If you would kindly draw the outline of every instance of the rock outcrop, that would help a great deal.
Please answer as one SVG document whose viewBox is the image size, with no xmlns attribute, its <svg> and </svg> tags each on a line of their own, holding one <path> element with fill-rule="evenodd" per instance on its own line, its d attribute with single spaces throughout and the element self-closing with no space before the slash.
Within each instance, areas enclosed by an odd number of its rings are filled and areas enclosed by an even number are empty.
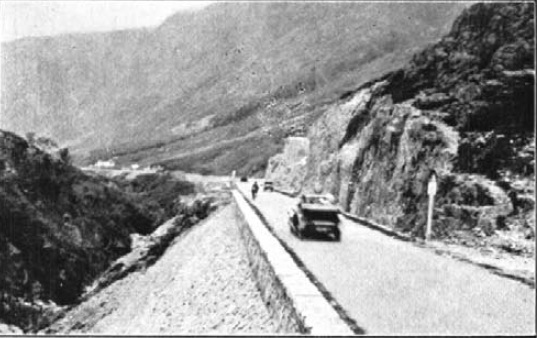
<svg viewBox="0 0 537 338">
<path fill-rule="evenodd" d="M 24 330 L 35 329 L 37 324 L 36 319 L 49 309 L 54 312 L 58 309 L 55 304 L 68 305 L 76 302 L 86 286 L 114 260 L 130 251 L 131 245 L 131 234 L 147 235 L 164 221 L 182 210 L 177 198 L 182 193 L 191 193 L 192 188 L 185 182 L 169 182 L 164 178 L 144 176 L 129 183 L 86 174 L 70 164 L 68 153 L 60 149 L 52 154 L 44 151 L 41 143 L 29 142 L 10 132 L 0 131 L 0 244 L 0 321 L 21 326 Z"/>
<path fill-rule="evenodd" d="M 288 137 L 286 141 L 283 153 L 276 155 L 269 160 L 265 177 L 268 180 L 274 180 L 274 183 L 277 188 L 282 188 L 293 193 L 300 191 L 304 183 L 307 162 L 310 146 L 308 138 L 302 137 Z"/>
<path fill-rule="evenodd" d="M 438 238 L 450 237 L 459 230 L 491 235 L 496 230 L 516 227 L 535 230 L 535 222 L 528 211 L 534 208 L 534 199 L 529 198 L 529 191 L 521 191 L 522 182 L 535 184 L 534 171 L 535 155 L 530 153 L 535 144 L 534 125 L 534 36 L 533 27 L 534 5 L 527 3 L 476 4 L 464 11 L 454 23 L 451 32 L 437 43 L 416 54 L 407 66 L 370 82 L 331 105 L 310 128 L 307 135 L 310 145 L 306 168 L 302 174 L 306 179 L 301 191 L 330 193 L 337 197 L 341 206 L 346 210 L 416 236 L 423 236 L 427 206 L 427 182 L 433 169 L 439 177 L 439 189 L 436 202 L 434 235 Z M 282 182 L 284 178 L 271 177 Z"/>
</svg>

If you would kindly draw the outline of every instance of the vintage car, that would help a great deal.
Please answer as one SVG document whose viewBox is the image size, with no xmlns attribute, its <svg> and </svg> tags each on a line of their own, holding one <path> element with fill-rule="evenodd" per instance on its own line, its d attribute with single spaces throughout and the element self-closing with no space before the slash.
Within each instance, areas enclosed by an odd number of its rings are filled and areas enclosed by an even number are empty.
<svg viewBox="0 0 537 338">
<path fill-rule="evenodd" d="M 265 181 L 263 186 L 263 190 L 266 191 L 274 191 L 274 185 L 272 181 Z"/>
<path fill-rule="evenodd" d="M 245 176 L 242 176 L 240 180 L 242 182 L 247 182 L 248 180 L 249 179 Z"/>
<path fill-rule="evenodd" d="M 292 208 L 289 213 L 289 224 L 291 232 L 301 239 L 308 236 L 321 234 L 330 235 L 338 242 L 341 238 L 339 213 L 339 209 L 331 203 L 330 197 L 323 195 L 302 195 L 299 199 L 297 205 Z"/>
</svg>

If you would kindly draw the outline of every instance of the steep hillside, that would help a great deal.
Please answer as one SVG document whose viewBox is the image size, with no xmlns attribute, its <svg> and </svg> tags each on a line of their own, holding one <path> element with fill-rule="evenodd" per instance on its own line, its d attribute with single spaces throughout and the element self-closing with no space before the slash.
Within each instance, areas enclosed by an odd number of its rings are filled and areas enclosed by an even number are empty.
<svg viewBox="0 0 537 338">
<path fill-rule="evenodd" d="M 2 45 L 2 84 L 2 101 L 0 123 L 3 128 L 22 133 L 33 131 L 56 139 L 73 150 L 76 159 L 94 160 L 120 154 L 120 161 L 161 162 L 170 167 L 222 173 L 232 168 L 244 171 L 260 171 L 268 158 L 282 147 L 279 135 L 295 133 L 317 116 L 316 107 L 365 81 L 402 65 L 414 50 L 446 33 L 449 26 L 465 4 L 357 3 L 222 3 L 212 5 L 198 12 L 178 13 L 155 29 L 23 39 Z M 257 157 L 244 164 L 241 158 L 249 156 L 257 147 Z M 222 165 L 207 167 L 199 164 L 216 159 Z M 250 143 L 248 149 L 235 150 L 246 142 Z"/>
<path fill-rule="evenodd" d="M 65 149 L 50 153 L 43 150 L 41 142 L 31 143 L 10 132 L 0 130 L 0 244 L 0 322 L 14 323 L 26 329 L 35 324 L 31 320 L 32 308 L 21 306 L 26 302 L 44 301 L 64 305 L 76 302 L 84 287 L 109 266 L 110 262 L 131 250 L 131 234 L 148 234 L 164 221 L 178 213 L 178 195 L 193 193 L 193 186 L 185 182 L 175 182 L 165 177 L 141 177 L 131 182 L 119 182 L 96 176 L 89 176 L 70 164 L 70 157 Z"/>
<path fill-rule="evenodd" d="M 279 157 L 271 160 L 266 177 L 285 184 L 281 173 L 292 172 L 299 182 L 306 182 L 298 190 L 332 193 L 346 210 L 416 236 L 422 236 L 426 219 L 427 183 L 431 169 L 439 174 L 439 191 L 436 202 L 434 236 L 438 238 L 457 237 L 467 243 L 481 242 L 484 237 L 496 234 L 497 245 L 508 251 L 526 253 L 534 251 L 535 221 L 534 209 L 535 123 L 533 92 L 535 81 L 534 50 L 534 5 L 529 3 L 511 4 L 477 4 L 464 11 L 456 20 L 449 34 L 437 43 L 416 54 L 407 66 L 377 79 L 342 97 L 341 101 L 328 107 L 308 131 L 309 153 L 305 170 L 295 171 L 300 167 Z M 498 240 L 502 232 L 516 237 L 517 241 Z M 287 183 L 283 188 L 297 190 Z"/>
</svg>

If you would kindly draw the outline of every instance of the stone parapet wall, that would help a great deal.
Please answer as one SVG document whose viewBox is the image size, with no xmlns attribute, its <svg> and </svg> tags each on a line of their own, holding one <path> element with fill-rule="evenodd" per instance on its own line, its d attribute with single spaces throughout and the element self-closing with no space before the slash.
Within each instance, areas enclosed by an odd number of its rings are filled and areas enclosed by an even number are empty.
<svg viewBox="0 0 537 338">
<path fill-rule="evenodd" d="M 257 279 L 259 288 L 263 298 L 272 313 L 280 322 L 279 332 L 298 333 L 317 335 L 354 335 L 353 331 L 341 317 L 319 290 L 308 278 L 304 271 L 299 268 L 291 256 L 270 232 L 245 199 L 236 189 L 233 195 L 244 222 L 240 223 L 242 236 L 247 247 L 252 268 Z"/>
</svg>

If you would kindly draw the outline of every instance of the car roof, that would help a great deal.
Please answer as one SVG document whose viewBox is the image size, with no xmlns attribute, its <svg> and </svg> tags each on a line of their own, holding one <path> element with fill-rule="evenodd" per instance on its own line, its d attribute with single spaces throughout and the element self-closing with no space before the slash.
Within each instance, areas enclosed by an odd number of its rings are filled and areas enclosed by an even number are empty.
<svg viewBox="0 0 537 338">
<path fill-rule="evenodd" d="M 301 207 L 303 209 L 315 211 L 332 212 L 338 212 L 339 210 L 338 208 L 332 205 L 315 204 L 311 203 L 302 203 Z"/>
</svg>

